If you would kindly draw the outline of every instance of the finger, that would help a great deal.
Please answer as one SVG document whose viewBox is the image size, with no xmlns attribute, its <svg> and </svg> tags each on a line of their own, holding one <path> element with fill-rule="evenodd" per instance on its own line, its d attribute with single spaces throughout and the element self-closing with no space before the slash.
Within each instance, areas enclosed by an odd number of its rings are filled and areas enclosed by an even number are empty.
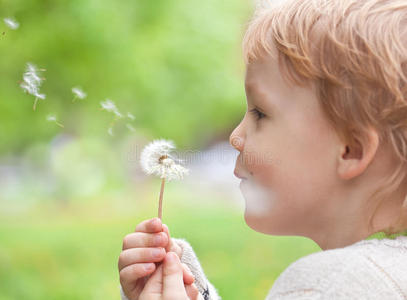
<svg viewBox="0 0 407 300">
<path fill-rule="evenodd" d="M 120 270 L 127 266 L 132 264 L 143 263 L 147 263 L 158 262 L 162 261 L 165 257 L 165 252 L 164 248 L 131 248 L 122 251 L 119 256 L 118 265 L 119 270 Z"/>
<path fill-rule="evenodd" d="M 139 299 L 162 299 L 163 276 L 163 265 L 161 264 L 151 276 L 145 285 L 143 290 L 139 297 Z"/>
<path fill-rule="evenodd" d="M 187 296 L 183 280 L 183 271 L 182 266 L 177 254 L 174 252 L 168 252 L 164 260 L 163 265 L 163 299 L 183 299 Z"/>
<path fill-rule="evenodd" d="M 126 235 L 123 240 L 123 245 L 122 250 L 131 248 L 152 247 L 159 247 L 159 246 L 163 247 L 167 246 L 168 242 L 168 236 L 165 232 L 151 233 L 138 232 L 134 232 Z"/>
<path fill-rule="evenodd" d="M 192 285 L 186 285 L 185 288 L 187 295 L 188 296 L 190 300 L 197 300 L 199 295 L 199 293 L 198 289 L 195 284 L 190 284 Z"/>
<path fill-rule="evenodd" d="M 135 229 L 136 232 L 140 232 L 153 233 L 162 231 L 162 224 L 161 219 L 160 219 L 156 217 L 151 219 L 145 220 L 138 224 Z"/>
<path fill-rule="evenodd" d="M 170 234 L 168 226 L 165 224 L 163 224 L 163 231 L 167 234 L 168 240 L 168 245 L 166 248 L 165 246 L 166 252 L 176 252 L 181 259 L 182 253 L 182 248 L 175 242 L 173 240 L 170 236 Z"/>
<path fill-rule="evenodd" d="M 195 277 L 194 276 L 187 265 L 184 263 L 182 263 L 183 271 L 183 276 L 184 284 L 188 284 L 187 285 L 191 284 L 195 281 Z"/>
<path fill-rule="evenodd" d="M 168 226 L 166 224 L 162 224 L 163 230 L 166 233 L 168 241 L 169 241 L 167 245 L 167 247 L 165 247 L 166 251 L 166 252 L 170 252 L 172 247 L 173 247 L 173 243 L 174 243 L 171 238 Z"/>
<path fill-rule="evenodd" d="M 140 278 L 141 278 L 150 274 L 155 270 L 155 264 L 153 263 L 149 263 L 145 264 L 136 264 L 130 265 L 120 270 L 119 274 L 120 278 L 120 282 L 123 287 L 130 285 L 131 285 Z"/>
</svg>

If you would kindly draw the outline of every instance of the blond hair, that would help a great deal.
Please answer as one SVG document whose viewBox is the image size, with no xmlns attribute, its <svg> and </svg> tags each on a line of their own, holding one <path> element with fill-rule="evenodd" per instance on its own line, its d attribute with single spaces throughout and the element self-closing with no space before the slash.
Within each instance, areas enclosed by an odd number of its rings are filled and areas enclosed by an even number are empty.
<svg viewBox="0 0 407 300">
<path fill-rule="evenodd" d="M 256 10 L 243 38 L 243 53 L 246 65 L 264 54 L 271 55 L 273 46 L 277 49 L 279 66 L 284 77 L 299 86 L 310 85 L 314 86 L 319 101 L 328 120 L 341 139 L 351 145 L 358 139 L 366 140 L 368 129 L 373 127 L 377 130 L 380 142 L 388 145 L 399 162 L 398 166 L 382 185 L 377 188 L 372 196 L 380 200 L 373 213 L 397 191 L 401 191 L 407 196 L 407 48 L 407 0 L 275 0 L 266 5 L 260 5 Z M 399 217 L 391 227 L 383 230 L 387 236 L 407 229 L 407 197 L 402 205 Z M 369 228 L 372 228 L 372 217 L 369 221 Z"/>
</svg>

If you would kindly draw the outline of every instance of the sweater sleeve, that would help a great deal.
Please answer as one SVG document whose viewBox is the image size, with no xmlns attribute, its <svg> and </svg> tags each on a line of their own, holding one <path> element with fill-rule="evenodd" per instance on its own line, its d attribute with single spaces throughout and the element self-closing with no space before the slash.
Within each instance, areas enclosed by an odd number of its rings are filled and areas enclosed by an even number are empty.
<svg viewBox="0 0 407 300">
<path fill-rule="evenodd" d="M 198 259 L 192 247 L 185 239 L 177 238 L 172 238 L 173 241 L 179 245 L 182 249 L 181 263 L 185 263 L 189 268 L 195 277 L 195 282 L 194 282 L 202 296 L 203 296 L 204 300 L 222 300 L 216 289 L 209 281 L 206 277 L 204 272 Z M 124 293 L 121 285 L 119 285 L 121 300 L 129 300 Z"/>
<path fill-rule="evenodd" d="M 181 258 L 181 263 L 185 263 L 189 268 L 195 277 L 195 284 L 205 300 L 222 300 L 218 293 L 215 287 L 211 284 L 207 278 L 195 253 L 192 247 L 185 239 L 177 238 L 172 238 L 174 242 L 176 242 L 183 250 Z"/>
<path fill-rule="evenodd" d="M 129 300 L 126 295 L 125 295 L 123 290 L 121 284 L 119 286 L 120 292 L 121 300 Z"/>
</svg>

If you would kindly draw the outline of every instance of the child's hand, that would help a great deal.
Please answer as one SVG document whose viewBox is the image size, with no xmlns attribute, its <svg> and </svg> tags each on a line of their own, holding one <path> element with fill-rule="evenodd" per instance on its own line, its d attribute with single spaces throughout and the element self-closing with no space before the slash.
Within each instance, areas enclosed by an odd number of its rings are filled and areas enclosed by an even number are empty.
<svg viewBox="0 0 407 300">
<path fill-rule="evenodd" d="M 166 253 L 164 262 L 157 269 L 148 280 L 143 290 L 140 295 L 139 300 L 203 300 L 202 296 L 199 292 L 195 284 L 188 285 L 184 285 L 183 278 L 183 270 L 182 265 L 177 254 L 173 252 Z"/>
<path fill-rule="evenodd" d="M 123 240 L 123 246 L 119 258 L 118 265 L 120 277 L 120 281 L 123 291 L 130 300 L 134 300 L 138 299 L 141 292 L 150 275 L 153 273 L 157 266 L 165 257 L 166 252 L 173 251 L 181 258 L 182 250 L 170 237 L 168 227 L 162 224 L 160 218 L 153 218 L 139 223 L 136 227 L 135 233 L 128 234 Z M 192 284 L 194 281 L 194 277 L 185 264 L 182 264 L 185 284 Z M 152 250 L 157 250 L 158 254 L 155 256 Z M 155 239 L 160 236 L 160 241 Z M 146 267 L 150 266 L 150 269 L 146 269 Z"/>
</svg>

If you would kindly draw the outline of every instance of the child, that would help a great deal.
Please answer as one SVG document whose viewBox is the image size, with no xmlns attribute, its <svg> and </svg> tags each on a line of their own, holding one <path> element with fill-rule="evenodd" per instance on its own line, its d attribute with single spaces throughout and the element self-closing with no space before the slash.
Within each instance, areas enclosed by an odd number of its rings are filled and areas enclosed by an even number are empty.
<svg viewBox="0 0 407 300">
<path fill-rule="evenodd" d="M 236 163 L 235 176 L 242 178 L 241 190 L 246 202 L 245 221 L 253 230 L 272 235 L 289 235 L 309 237 L 319 245 L 323 251 L 306 256 L 293 263 L 277 278 L 265 299 L 407 299 L 407 200 L 407 2 L 403 0 L 286 0 L 271 2 L 268 7 L 259 7 L 244 37 L 243 48 L 247 68 L 245 80 L 248 110 L 240 123 L 230 136 L 230 142 L 240 153 Z M 207 279 L 191 246 L 185 239 L 171 239 L 167 227 L 159 222 L 153 226 L 150 219 L 139 224 L 136 232 L 126 236 L 119 262 L 122 299 L 220 299 L 217 290 Z M 153 258 L 145 247 L 165 247 L 157 258 Z M 142 263 L 164 262 L 147 271 L 141 269 Z M 256 198 L 249 188 L 255 185 L 259 187 L 262 196 Z M 162 235 L 162 243 L 152 243 L 152 236 Z M 371 239 L 375 233 L 385 233 L 383 239 Z M 176 259 L 168 260 L 176 252 Z"/>
</svg>

